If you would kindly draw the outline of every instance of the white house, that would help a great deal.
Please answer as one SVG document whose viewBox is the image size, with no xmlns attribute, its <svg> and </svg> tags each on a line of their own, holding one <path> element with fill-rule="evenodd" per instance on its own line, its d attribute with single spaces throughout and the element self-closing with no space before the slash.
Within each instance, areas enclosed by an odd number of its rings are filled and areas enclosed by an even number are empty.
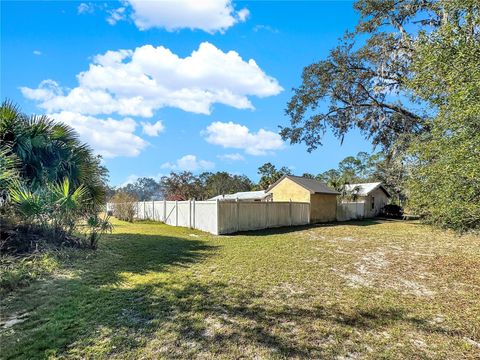
<svg viewBox="0 0 480 360">
<path fill-rule="evenodd" d="M 378 215 L 383 207 L 387 204 L 391 195 L 382 184 L 381 182 L 376 182 L 372 183 L 363 183 L 351 184 L 345 185 L 345 191 L 355 197 L 355 200 L 347 202 L 363 203 L 364 205 L 364 218 L 373 217 Z M 348 201 L 341 201 L 346 202 Z"/>
</svg>

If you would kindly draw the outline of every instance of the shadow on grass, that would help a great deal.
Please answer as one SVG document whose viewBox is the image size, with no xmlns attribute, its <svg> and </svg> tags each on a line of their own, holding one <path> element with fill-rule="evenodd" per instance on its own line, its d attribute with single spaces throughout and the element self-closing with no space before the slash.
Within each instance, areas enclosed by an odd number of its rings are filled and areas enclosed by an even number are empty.
<svg viewBox="0 0 480 360">
<path fill-rule="evenodd" d="M 244 351 L 262 351 L 265 356 L 308 358 L 331 356 L 333 350 L 324 344 L 331 330 L 335 329 L 336 352 L 345 350 L 343 343 L 353 335 L 352 329 L 363 330 L 378 329 L 393 323 L 407 323 L 420 331 L 431 332 L 446 332 L 441 328 L 435 328 L 422 319 L 410 317 L 403 309 L 370 307 L 344 309 L 334 305 L 301 307 L 276 300 L 252 286 L 247 288 L 216 279 L 214 275 L 207 277 L 196 277 L 188 268 L 215 254 L 217 248 L 202 240 L 149 235 L 127 234 L 115 234 L 103 241 L 100 250 L 73 264 L 72 268 L 78 276 L 70 278 L 58 278 L 17 293 L 17 306 L 30 313 L 28 320 L 14 328 L 16 332 L 8 336 L 8 344 L 3 340 L 2 358 L 43 358 L 51 356 L 84 358 L 141 357 L 141 351 L 149 352 L 147 357 L 192 358 L 199 355 L 233 357 L 253 357 L 254 353 L 244 353 Z M 315 324 L 327 329 L 325 333 L 317 332 Z M 302 336 L 296 336 L 296 330 L 304 331 Z"/>
<path fill-rule="evenodd" d="M 158 279 L 165 277 L 176 268 L 186 268 L 205 259 L 216 251 L 216 247 L 200 240 L 158 235 L 124 234 L 105 235 L 98 251 L 73 250 L 65 253 L 61 258 L 64 268 L 73 271 L 71 276 L 58 276 L 34 283 L 29 287 L 15 292 L 2 302 L 2 312 L 29 314 L 25 321 L 11 329 L 4 331 L 2 335 L 12 336 L 11 343 L 2 347 L 2 358 L 42 358 L 67 352 L 72 343 L 81 348 L 88 348 L 99 338 L 106 336 L 114 340 L 123 337 L 120 348 L 137 346 L 137 340 L 129 335 L 138 330 L 142 333 L 152 331 L 151 320 L 157 317 L 150 312 L 151 301 L 147 301 L 156 290 Z M 111 330 L 113 334 L 101 334 Z"/>
<path fill-rule="evenodd" d="M 353 220 L 341 222 L 316 223 L 312 224 L 295 226 L 290 226 L 270 228 L 257 230 L 247 231 L 243 231 L 227 235 L 231 236 L 261 236 L 282 234 L 286 234 L 294 232 L 319 228 L 342 226 L 368 226 L 377 225 L 392 219 L 370 218 L 372 219 Z"/>
</svg>

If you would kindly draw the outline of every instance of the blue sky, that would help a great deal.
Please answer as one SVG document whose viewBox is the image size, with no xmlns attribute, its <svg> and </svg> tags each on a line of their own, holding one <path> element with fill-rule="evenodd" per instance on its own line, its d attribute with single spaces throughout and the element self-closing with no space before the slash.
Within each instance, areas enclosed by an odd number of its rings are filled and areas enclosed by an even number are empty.
<svg viewBox="0 0 480 360">
<path fill-rule="evenodd" d="M 297 175 L 307 171 L 316 174 L 336 166 L 341 159 L 361 151 L 372 152 L 372 145 L 354 130 L 345 139 L 343 145 L 330 134 L 326 135 L 323 146 L 309 154 L 303 144 L 293 146 L 282 142 L 278 135 L 278 125 L 289 125 L 284 110 L 294 88 L 300 84 L 302 67 L 326 57 L 346 29 L 353 29 L 357 21 L 357 15 L 348 1 L 275 2 L 271 1 L 233 2 L 222 0 L 200 2 L 181 1 L 174 4 L 133 0 L 121 2 L 53 2 L 1 1 L 1 97 L 13 100 L 27 113 L 45 113 L 76 128 L 83 139 L 102 155 L 109 170 L 111 184 L 118 185 L 138 176 L 159 176 L 172 170 L 223 171 L 247 175 L 254 180 L 258 179 L 257 168 L 268 160 L 278 166 L 290 166 Z"/>
</svg>

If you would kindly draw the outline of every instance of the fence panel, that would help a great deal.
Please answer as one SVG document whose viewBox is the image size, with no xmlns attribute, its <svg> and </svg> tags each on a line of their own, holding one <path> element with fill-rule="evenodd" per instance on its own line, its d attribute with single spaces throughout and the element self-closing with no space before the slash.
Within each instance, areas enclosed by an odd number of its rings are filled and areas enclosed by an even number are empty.
<svg viewBox="0 0 480 360">
<path fill-rule="evenodd" d="M 267 212 L 267 220 L 268 227 L 272 227 L 287 226 L 291 225 L 292 221 L 291 217 L 290 208 L 291 205 L 290 202 L 271 202 L 267 204 L 266 214 Z"/>
<path fill-rule="evenodd" d="M 238 231 L 244 231 L 261 229 L 268 228 L 267 207 L 267 202 L 238 202 L 238 207 L 239 211 L 238 216 Z M 234 221 L 234 218 L 229 220 Z"/>
<path fill-rule="evenodd" d="M 239 231 L 239 227 L 238 210 L 240 203 L 235 201 L 222 201 L 218 203 L 218 212 L 217 216 L 218 220 L 218 234 L 226 234 L 235 232 Z"/>
<path fill-rule="evenodd" d="M 213 201 L 193 201 L 192 204 L 192 226 L 193 228 L 209 232 L 213 234 L 219 234 L 218 230 L 219 226 L 217 222 L 217 211 L 218 213 L 217 203 Z"/>
<path fill-rule="evenodd" d="M 268 228 L 295 225 L 304 225 L 309 223 L 310 208 L 308 203 L 282 202 L 240 202 L 220 201 L 218 217 L 219 225 L 218 230 L 219 234 L 226 234 L 241 231 L 257 230 Z"/>
<path fill-rule="evenodd" d="M 153 211 L 153 215 L 152 220 L 159 221 L 163 221 L 163 201 L 153 201 L 152 203 Z"/>
<path fill-rule="evenodd" d="M 292 225 L 304 225 L 309 223 L 310 221 L 310 204 L 308 203 L 301 203 L 293 202 L 291 203 L 292 209 L 291 211 L 292 215 Z"/>
<path fill-rule="evenodd" d="M 191 216 L 190 212 L 190 208 L 191 202 L 187 201 L 179 201 L 178 203 L 177 201 L 178 210 L 176 213 L 178 216 L 178 220 L 176 224 L 176 226 L 186 227 L 190 227 L 190 216 Z"/>
<path fill-rule="evenodd" d="M 255 230 L 281 226 L 302 225 L 309 223 L 310 209 L 309 203 L 281 202 L 211 201 L 149 201 L 145 202 L 136 202 L 136 219 L 145 219 L 161 221 L 169 225 L 195 228 L 215 234 L 226 234 L 241 231 Z M 106 205 L 110 208 L 111 204 Z"/>
<path fill-rule="evenodd" d="M 364 202 L 352 202 L 350 203 L 341 203 L 337 204 L 337 221 L 346 221 L 356 219 L 360 219 L 364 217 Z"/>
</svg>

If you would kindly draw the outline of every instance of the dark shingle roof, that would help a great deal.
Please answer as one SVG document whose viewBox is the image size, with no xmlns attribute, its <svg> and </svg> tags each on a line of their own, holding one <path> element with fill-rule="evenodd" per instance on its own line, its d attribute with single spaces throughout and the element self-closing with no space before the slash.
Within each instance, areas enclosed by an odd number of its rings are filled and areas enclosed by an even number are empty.
<svg viewBox="0 0 480 360">
<path fill-rule="evenodd" d="M 329 187 L 324 183 L 317 180 L 298 176 L 289 175 L 285 175 L 267 189 L 267 193 L 269 191 L 279 183 L 285 178 L 287 178 L 291 180 L 306 189 L 310 191 L 310 193 L 318 193 L 325 194 L 340 195 L 340 193 Z"/>
</svg>

